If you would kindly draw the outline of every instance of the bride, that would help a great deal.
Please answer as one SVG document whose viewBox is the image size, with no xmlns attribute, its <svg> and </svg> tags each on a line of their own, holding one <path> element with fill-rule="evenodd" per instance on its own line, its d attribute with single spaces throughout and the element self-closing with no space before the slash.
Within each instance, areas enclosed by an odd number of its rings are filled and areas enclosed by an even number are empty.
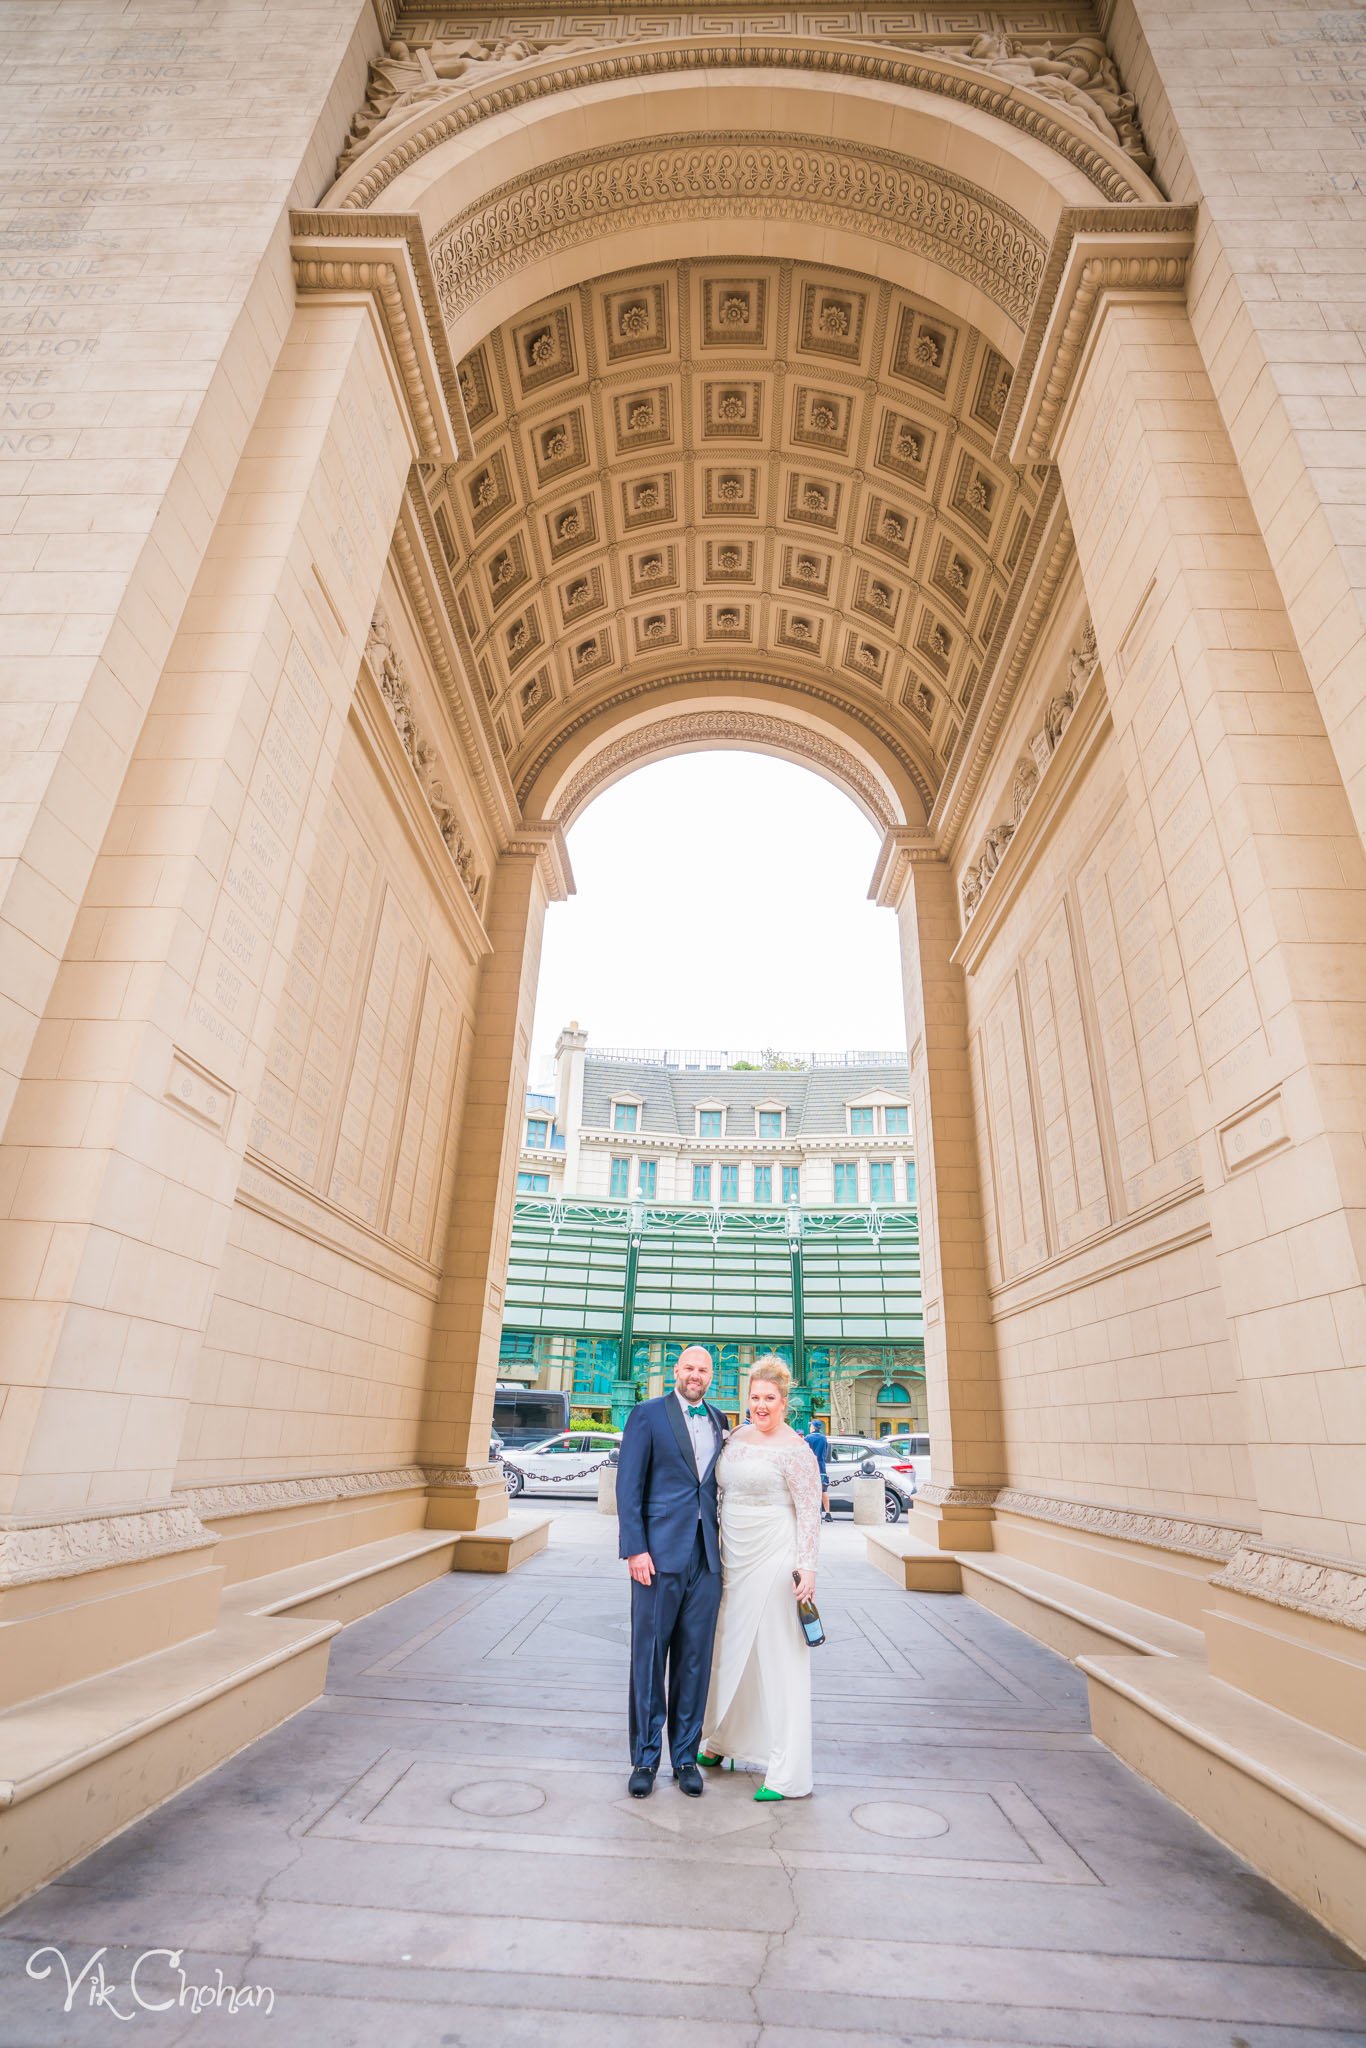
<svg viewBox="0 0 1366 2048">
<path fill-rule="evenodd" d="M 725 1759 L 766 1760 L 765 1782 L 753 1795 L 760 1801 L 807 1796 L 812 1788 L 810 1652 L 801 1633 L 796 1603 L 813 1597 L 820 1528 L 820 1473 L 810 1447 L 785 1421 L 792 1377 L 781 1360 L 767 1355 L 753 1366 L 748 1391 L 750 1423 L 729 1436 L 717 1463 L 724 1586 L 698 1764 L 712 1768 Z"/>
</svg>

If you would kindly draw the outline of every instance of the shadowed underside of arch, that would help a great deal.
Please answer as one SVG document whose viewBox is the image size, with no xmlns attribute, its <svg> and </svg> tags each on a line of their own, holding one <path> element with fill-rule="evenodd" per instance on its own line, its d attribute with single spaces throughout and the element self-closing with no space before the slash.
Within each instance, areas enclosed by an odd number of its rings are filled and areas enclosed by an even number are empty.
<svg viewBox="0 0 1366 2048">
<path fill-rule="evenodd" d="M 753 679 L 789 700 L 796 727 L 827 710 L 862 734 L 901 816 L 930 814 L 1010 637 L 1052 510 L 1042 471 L 1016 468 L 999 448 L 1013 370 L 1063 217 L 1144 215 L 1155 189 L 1092 99 L 1059 97 L 1013 44 L 1007 76 L 972 58 L 970 35 L 941 50 L 799 38 L 784 46 L 674 38 L 586 49 L 577 31 L 560 45 L 479 44 L 447 89 L 435 75 L 383 117 L 313 219 L 323 236 L 421 229 L 474 456 L 429 481 L 432 509 L 455 593 L 451 622 L 471 689 L 520 805 L 540 815 L 581 730 L 635 722 L 644 698 L 666 719 L 699 676 L 716 677 L 737 716 Z M 416 60 L 398 44 L 397 83 Z"/>
<path fill-rule="evenodd" d="M 781 690 L 729 704 L 710 691 L 705 698 L 663 711 L 655 709 L 624 720 L 609 711 L 578 731 L 568 729 L 548 752 L 526 792 L 528 814 L 566 829 L 599 793 L 640 765 L 679 754 L 714 747 L 771 754 L 812 769 L 846 793 L 874 826 L 884 833 L 918 816 L 919 806 L 905 802 L 888 771 L 862 747 L 822 722 L 805 722 L 785 712 Z"/>
<path fill-rule="evenodd" d="M 1036 521 L 1048 510 L 1038 475 L 1000 460 L 993 449 L 1012 374 L 1007 356 L 933 300 L 836 265 L 738 255 L 641 266 L 560 291 L 499 326 L 461 359 L 459 374 L 475 459 L 447 474 L 434 499 L 453 574 L 460 636 L 522 804 L 567 734 L 653 697 L 662 707 L 691 678 L 710 675 L 730 694 L 758 677 L 818 718 L 833 710 L 886 761 L 903 809 L 927 816 L 994 646 L 1012 616 Z"/>
</svg>

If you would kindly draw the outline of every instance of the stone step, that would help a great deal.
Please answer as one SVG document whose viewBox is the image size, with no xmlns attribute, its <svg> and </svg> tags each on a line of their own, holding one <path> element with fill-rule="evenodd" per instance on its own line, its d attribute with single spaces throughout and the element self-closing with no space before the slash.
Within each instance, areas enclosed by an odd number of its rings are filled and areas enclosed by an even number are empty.
<svg viewBox="0 0 1366 2048">
<path fill-rule="evenodd" d="M 221 1612 L 326 1616 L 347 1623 L 454 1567 L 455 1552 L 463 1539 L 461 1532 L 418 1529 L 359 1545 L 342 1552 L 307 1561 L 226 1589 L 222 1597 Z"/>
<path fill-rule="evenodd" d="M 205 1633 L 0 1713 L 0 1907 L 8 1906 L 317 1697 L 326 1681 L 328 1643 L 343 1625 L 450 1570 L 507 1573 L 544 1546 L 552 1518 L 549 1513 L 519 1512 L 474 1531 L 412 1529 L 239 1583 L 223 1591 L 215 1625 Z"/>
<path fill-rule="evenodd" d="M 9 1905 L 302 1707 L 321 1691 L 326 1677 L 328 1644 L 340 1625 L 338 1620 L 231 1613 L 208 1633 L 0 1713 L 0 1902 Z"/>
<path fill-rule="evenodd" d="M 1075 1662 L 1087 1653 L 1124 1653 L 1148 1657 L 1205 1659 L 1204 1637 L 1200 1631 L 1144 1607 L 1001 1553 L 961 1552 L 957 1553 L 963 1592 Z"/>
<path fill-rule="evenodd" d="M 1082 1656 L 1077 1663 L 1088 1680 L 1092 1731 L 1136 1771 L 1178 1803 L 1359 1951 L 1366 1954 L 1366 1757 L 1361 1749 L 1324 1734 L 1210 1675 L 1204 1664 L 1181 1657 Z"/>
</svg>

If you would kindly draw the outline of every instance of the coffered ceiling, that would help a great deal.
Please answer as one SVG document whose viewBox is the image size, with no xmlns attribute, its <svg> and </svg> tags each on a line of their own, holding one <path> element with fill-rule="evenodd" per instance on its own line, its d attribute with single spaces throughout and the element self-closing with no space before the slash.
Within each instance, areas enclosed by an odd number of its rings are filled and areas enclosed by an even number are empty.
<svg viewBox="0 0 1366 2048">
<path fill-rule="evenodd" d="M 465 654 L 487 698 L 514 782 L 525 777 L 561 724 L 643 682 L 737 670 L 814 689 L 896 739 L 926 798 L 937 788 L 993 642 L 1038 500 L 1038 479 L 992 460 L 991 448 L 1009 384 L 1009 364 L 971 328 L 892 286 L 840 269 L 718 260 L 616 273 L 547 300 L 487 337 L 459 366 L 475 457 L 448 474 L 434 501 L 437 529 L 453 576 Z"/>
</svg>

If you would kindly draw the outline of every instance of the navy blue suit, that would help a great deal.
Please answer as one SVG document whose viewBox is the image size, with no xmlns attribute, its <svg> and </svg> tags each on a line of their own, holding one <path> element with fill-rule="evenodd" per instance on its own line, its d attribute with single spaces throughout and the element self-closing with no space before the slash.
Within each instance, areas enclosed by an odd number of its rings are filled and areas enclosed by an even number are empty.
<svg viewBox="0 0 1366 2048">
<path fill-rule="evenodd" d="M 724 1416 L 706 1403 L 716 1449 L 700 1474 L 678 1397 L 672 1393 L 637 1405 L 628 1418 L 619 1452 L 616 1491 L 621 1557 L 649 1552 L 657 1571 L 648 1588 L 633 1581 L 629 1731 L 633 1767 L 658 1768 L 666 1717 L 673 1770 L 695 1760 L 702 1727 L 722 1585 L 715 1469 L 725 1426 Z"/>
</svg>

